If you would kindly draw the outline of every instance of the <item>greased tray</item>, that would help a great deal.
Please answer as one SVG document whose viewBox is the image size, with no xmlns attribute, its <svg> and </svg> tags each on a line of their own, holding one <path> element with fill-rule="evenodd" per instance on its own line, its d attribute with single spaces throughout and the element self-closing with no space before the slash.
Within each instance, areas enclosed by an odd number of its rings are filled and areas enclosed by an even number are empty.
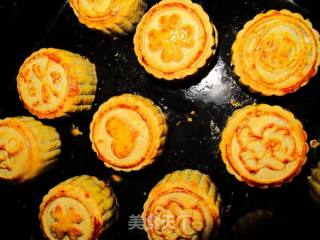
<svg viewBox="0 0 320 240">
<path fill-rule="evenodd" d="M 228 118 L 235 109 L 253 103 L 277 104 L 293 112 L 302 123 L 308 134 L 308 140 L 320 138 L 320 114 L 318 114 L 318 105 L 320 101 L 320 87 L 319 74 L 310 81 L 308 85 L 285 97 L 261 97 L 240 86 L 232 70 L 230 61 L 232 44 L 238 31 L 242 28 L 244 23 L 259 13 L 272 9 L 287 9 L 300 13 L 311 20 L 315 29 L 320 30 L 320 21 L 317 9 L 317 1 L 253 0 L 221 0 L 193 1 L 201 4 L 217 27 L 219 34 L 219 46 L 215 57 L 201 73 L 191 80 L 177 84 L 169 84 L 155 79 L 140 66 L 133 50 L 133 33 L 115 41 L 80 24 L 66 1 L 60 0 L 42 1 L 38 0 L 30 1 L 0 1 L 0 13 L 3 28 L 2 35 L 3 59 L 0 94 L 0 117 L 23 115 L 30 115 L 23 107 L 18 98 L 15 82 L 17 72 L 24 59 L 34 51 L 42 47 L 52 47 L 65 49 L 85 56 L 96 64 L 99 82 L 95 100 L 92 110 L 69 118 L 43 121 L 47 124 L 55 126 L 61 135 L 62 141 L 62 153 L 57 164 L 47 172 L 30 182 L 14 186 L 0 183 L 1 239 L 43 239 L 38 220 L 38 209 L 44 195 L 54 186 L 67 178 L 82 174 L 94 175 L 101 179 L 110 181 L 117 196 L 120 205 L 119 220 L 101 239 L 147 239 L 145 232 L 137 227 L 129 231 L 129 218 L 141 214 L 143 205 L 152 187 L 166 174 L 178 169 L 190 168 L 199 170 L 209 175 L 216 184 L 222 196 L 224 209 L 218 239 L 223 239 L 238 218 L 250 212 L 260 209 L 274 212 L 282 216 L 285 222 L 283 226 L 288 228 L 288 236 L 309 240 L 316 232 L 319 221 L 313 220 L 320 214 L 309 200 L 307 178 L 311 168 L 315 166 L 320 152 L 316 149 L 310 149 L 308 160 L 301 173 L 290 183 L 280 188 L 263 190 L 248 187 L 238 181 L 228 173 L 221 159 L 218 147 L 222 131 Z M 136 93 L 151 99 L 163 109 L 168 118 L 169 132 L 168 141 L 163 154 L 156 163 L 143 170 L 129 173 L 116 172 L 105 167 L 92 150 L 88 135 L 90 122 L 99 105 L 111 97 L 123 93 Z M 72 124 L 79 127 L 84 135 L 75 137 L 70 132 Z M 112 180 L 113 173 L 120 176 L 122 180 L 118 182 Z M 148 8 L 158 1 L 148 0 Z"/>
</svg>

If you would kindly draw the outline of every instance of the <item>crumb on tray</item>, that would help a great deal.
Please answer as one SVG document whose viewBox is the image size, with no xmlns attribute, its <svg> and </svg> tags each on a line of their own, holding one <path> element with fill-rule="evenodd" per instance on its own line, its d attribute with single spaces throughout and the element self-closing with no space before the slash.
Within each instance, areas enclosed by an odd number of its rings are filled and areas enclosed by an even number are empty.
<svg viewBox="0 0 320 240">
<path fill-rule="evenodd" d="M 71 135 L 76 136 L 80 136 L 84 134 L 80 131 L 79 127 L 78 127 L 74 124 L 72 124 L 71 131 Z"/>
<path fill-rule="evenodd" d="M 311 142 L 309 144 L 311 148 L 315 149 L 319 147 L 320 146 L 320 142 L 318 140 L 314 139 L 309 141 Z"/>
<path fill-rule="evenodd" d="M 112 173 L 111 178 L 114 182 L 118 183 L 122 181 L 122 179 L 119 175 L 113 174 Z"/>
<path fill-rule="evenodd" d="M 238 101 L 234 99 L 231 99 L 230 102 L 231 105 L 235 107 L 239 107 L 243 105 Z"/>
</svg>

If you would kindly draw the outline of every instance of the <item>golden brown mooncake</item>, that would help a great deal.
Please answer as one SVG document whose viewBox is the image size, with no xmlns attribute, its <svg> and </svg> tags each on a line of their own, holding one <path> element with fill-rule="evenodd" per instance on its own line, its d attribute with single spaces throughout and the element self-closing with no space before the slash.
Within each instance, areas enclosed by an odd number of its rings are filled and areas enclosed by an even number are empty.
<svg viewBox="0 0 320 240">
<path fill-rule="evenodd" d="M 80 22 L 90 28 L 99 30 L 107 34 L 118 35 L 123 35 L 128 33 L 134 30 L 136 25 L 140 20 L 145 10 L 146 5 L 144 0 L 69 0 L 70 5 L 74 12 Z"/>
<path fill-rule="evenodd" d="M 101 105 L 98 110 L 94 115 L 93 119 L 90 126 L 90 137 L 93 149 L 97 154 L 98 158 L 103 161 L 106 166 L 118 170 L 127 171 L 138 170 L 152 163 L 162 152 L 164 144 L 166 139 L 167 131 L 166 119 L 160 108 L 150 100 L 141 96 L 129 94 L 122 95 L 113 97 Z"/>
<path fill-rule="evenodd" d="M 273 187 L 278 187 L 285 183 L 290 182 L 301 170 L 307 159 L 308 145 L 306 142 L 307 136 L 300 121 L 296 120 L 293 114 L 278 106 L 272 106 L 264 104 L 258 105 L 250 105 L 235 111 L 229 119 L 223 132 L 220 147 L 222 159 L 226 165 L 228 172 L 234 175 L 240 181 L 246 182 L 249 186 L 253 186 L 262 188 Z"/>
<path fill-rule="evenodd" d="M 10 117 L 0 120 L 0 179 L 3 180 L 15 182 L 20 182 L 31 179 L 39 174 L 53 163 L 55 162 L 60 152 L 60 148 L 61 144 L 58 132 L 54 128 L 45 125 L 31 117 L 26 117 L 22 116 L 20 117 Z"/>
<path fill-rule="evenodd" d="M 35 52 L 25 60 L 19 71 L 17 78 L 17 87 L 20 98 L 26 109 L 39 118 L 43 119 L 45 118 L 50 119 L 69 115 L 75 112 L 85 111 L 90 109 L 95 96 L 97 80 L 95 66 L 87 59 L 77 54 L 64 50 L 50 48 L 46 49 L 44 48 Z"/>
<path fill-rule="evenodd" d="M 189 0 L 163 0 L 151 8 L 142 18 L 137 27 L 134 39 L 134 49 L 140 63 L 145 69 L 148 72 L 157 78 L 167 80 L 182 79 L 189 75 L 193 75 L 206 64 L 208 58 L 214 54 L 218 43 L 218 35 L 215 26 L 211 23 L 208 15 L 199 4 L 196 4 Z"/>
<path fill-rule="evenodd" d="M 258 92 L 266 96 L 274 95 L 281 96 L 295 91 L 306 84 L 317 72 L 320 61 L 320 49 L 319 34 L 312 26 L 311 22 L 303 18 L 300 14 L 291 12 L 287 10 L 275 11 L 277 10 L 271 10 L 265 13 L 258 14 L 254 19 L 247 22 L 242 30 L 238 33 L 235 41 L 232 47 L 232 61 L 235 73 L 240 77 L 239 81 L 250 88 L 254 92 Z"/>
<path fill-rule="evenodd" d="M 165 176 L 151 191 L 145 204 L 142 216 L 144 223 L 144 228 L 147 233 L 150 240 L 185 239 L 207 240 L 214 236 L 220 224 L 221 204 L 221 198 L 215 186 L 208 175 L 203 174 L 196 170 L 187 169 L 183 170 L 179 170 Z"/>
<path fill-rule="evenodd" d="M 312 169 L 311 175 L 308 178 L 308 179 L 310 190 L 309 190 L 311 198 L 314 202 L 320 206 L 320 162 L 319 162 L 316 168 Z"/>
<path fill-rule="evenodd" d="M 117 200 L 111 188 L 104 182 L 92 176 L 84 175 L 80 175 L 69 179 L 59 184 L 50 190 L 44 197 L 40 207 L 39 219 L 40 219 L 41 228 L 46 239 L 53 240 L 91 240 L 98 239 L 101 234 L 114 222 L 116 221 L 118 208 Z"/>
</svg>

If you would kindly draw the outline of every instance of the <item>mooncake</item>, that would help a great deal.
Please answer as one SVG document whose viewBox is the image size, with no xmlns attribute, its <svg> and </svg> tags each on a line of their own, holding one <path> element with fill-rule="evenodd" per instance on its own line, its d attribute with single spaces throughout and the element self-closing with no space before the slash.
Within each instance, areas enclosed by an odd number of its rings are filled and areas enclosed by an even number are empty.
<svg viewBox="0 0 320 240">
<path fill-rule="evenodd" d="M 101 105 L 98 110 L 94 115 L 93 119 L 90 126 L 90 138 L 93 150 L 97 153 L 98 158 L 103 161 L 106 166 L 118 170 L 125 171 L 138 170 L 150 164 L 162 153 L 166 138 L 167 132 L 166 118 L 159 107 L 150 100 L 141 96 L 129 94 L 122 95 L 113 97 Z"/>
<path fill-rule="evenodd" d="M 54 163 L 60 153 L 60 148 L 61 144 L 58 132 L 54 128 L 45 125 L 31 117 L 19 116 L 21 117 L 10 117 L 0 120 L 0 179 L 13 182 L 22 182 L 30 179 L 38 175 Z"/>
<path fill-rule="evenodd" d="M 74 0 L 70 0 L 69 3 L 78 19 L 81 23 L 92 29 L 96 29 L 110 35 L 124 35 L 134 30 L 136 25 L 140 20 L 143 14 L 146 7 L 145 1 L 141 0 Z"/>
<path fill-rule="evenodd" d="M 111 188 L 104 182 L 92 176 L 83 175 L 71 178 L 59 184 L 50 190 L 44 197 L 40 207 L 39 217 L 42 231 L 46 239 L 55 240 L 91 240 L 98 239 L 100 235 L 116 221 L 117 217 L 118 205 L 117 200 Z"/>
<path fill-rule="evenodd" d="M 208 15 L 199 4 L 196 4 L 189 0 L 163 0 L 151 8 L 142 18 L 137 27 L 134 39 L 134 49 L 140 64 L 144 67 L 147 72 L 160 79 L 171 80 L 175 80 L 182 79 L 189 75 L 193 75 L 206 64 L 208 59 L 213 56 L 216 50 L 218 42 L 218 35 L 215 26 L 211 23 Z"/>
<path fill-rule="evenodd" d="M 229 119 L 222 133 L 222 138 L 220 144 L 222 159 L 226 165 L 228 172 L 235 176 L 240 181 L 244 181 L 250 186 L 263 188 L 272 187 L 278 187 L 285 183 L 290 182 L 301 170 L 307 159 L 307 153 L 309 149 L 307 142 L 307 136 L 300 121 L 296 119 L 293 114 L 279 106 L 272 106 L 263 104 L 257 105 L 250 105 L 235 111 Z"/>
<path fill-rule="evenodd" d="M 179 170 L 165 176 L 151 191 L 145 204 L 142 216 L 144 224 L 144 228 L 147 233 L 150 240 L 185 239 L 191 239 L 204 240 L 211 239 L 216 233 L 220 223 L 221 205 L 221 198 L 215 186 L 208 175 L 203 174 L 196 170 L 187 169 L 183 170 Z"/>
<path fill-rule="evenodd" d="M 68 116 L 73 113 L 85 111 L 91 109 L 91 105 L 94 100 L 95 96 L 97 81 L 95 66 L 87 59 L 77 54 L 64 50 L 49 48 L 47 49 L 41 49 L 35 52 L 25 60 L 19 71 L 17 78 L 17 87 L 19 96 L 25 107 L 31 113 L 41 119 L 50 119 L 59 117 Z"/>
<path fill-rule="evenodd" d="M 303 18 L 300 14 L 291 12 L 287 10 L 271 10 L 267 12 L 259 14 L 245 24 L 242 30 L 238 33 L 235 41 L 232 47 L 232 61 L 235 73 L 239 76 L 239 80 L 242 84 L 247 86 L 254 92 L 258 92 L 265 96 L 269 96 L 273 95 L 280 96 L 297 91 L 301 87 L 307 84 L 308 82 L 317 72 L 320 60 L 320 49 L 319 34 L 312 26 L 311 22 Z"/>
<path fill-rule="evenodd" d="M 320 206 L 320 162 L 319 162 L 316 168 L 312 169 L 311 175 L 308 177 L 309 187 L 310 187 L 309 191 L 311 198 L 314 202 Z"/>
</svg>

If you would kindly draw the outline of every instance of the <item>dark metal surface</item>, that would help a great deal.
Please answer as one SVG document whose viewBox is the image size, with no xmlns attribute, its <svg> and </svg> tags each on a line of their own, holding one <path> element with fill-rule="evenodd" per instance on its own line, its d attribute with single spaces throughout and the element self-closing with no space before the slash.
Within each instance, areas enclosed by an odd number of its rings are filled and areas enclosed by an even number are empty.
<svg viewBox="0 0 320 240">
<path fill-rule="evenodd" d="M 178 84 L 166 84 L 153 78 L 139 64 L 133 51 L 132 34 L 116 41 L 89 29 L 79 23 L 68 5 L 63 0 L 39 1 L 18 1 L 0 0 L 1 24 L 3 28 L 1 36 L 1 50 L 2 54 L 0 100 L 0 118 L 21 115 L 30 115 L 23 107 L 18 98 L 15 83 L 16 74 L 24 59 L 34 51 L 42 47 L 52 47 L 66 49 L 87 57 L 96 64 L 99 82 L 93 109 L 89 112 L 65 119 L 45 121 L 47 124 L 55 126 L 62 136 L 62 153 L 57 164 L 50 170 L 31 182 L 15 186 L 0 183 L 0 210 L 1 214 L 0 239 L 43 239 L 38 220 L 38 208 L 43 196 L 56 184 L 72 176 L 83 174 L 91 174 L 107 181 L 113 173 L 119 175 L 124 179 L 118 183 L 110 180 L 120 204 L 119 220 L 102 239 L 147 239 L 144 231 L 138 229 L 128 230 L 129 215 L 139 215 L 150 190 L 164 175 L 177 169 L 192 168 L 209 174 L 218 187 L 222 195 L 224 209 L 220 231 L 218 238 L 222 239 L 239 217 L 258 209 L 264 209 L 284 216 L 296 237 L 301 236 L 305 239 L 311 239 L 319 222 L 313 220 L 319 215 L 308 199 L 306 178 L 319 155 L 319 151 L 310 149 L 308 161 L 301 173 L 293 182 L 278 189 L 261 190 L 251 188 L 237 181 L 227 172 L 221 160 L 218 148 L 220 133 L 224 126 L 226 120 L 237 107 L 232 102 L 244 105 L 263 102 L 270 104 L 278 104 L 290 110 L 302 121 L 310 139 L 320 138 L 320 116 L 317 111 L 320 100 L 320 89 L 319 74 L 312 79 L 309 84 L 293 94 L 279 98 L 265 98 L 252 94 L 246 89 L 239 86 L 230 64 L 230 49 L 236 34 L 246 22 L 262 11 L 285 8 L 301 13 L 312 21 L 316 29 L 320 30 L 320 22 L 315 1 L 255 0 L 220 0 L 194 1 L 202 4 L 219 31 L 219 46 L 216 56 L 200 74 L 189 81 Z M 99 105 L 112 96 L 127 92 L 140 94 L 151 99 L 163 109 L 168 116 L 169 134 L 168 141 L 163 155 L 151 167 L 137 172 L 125 173 L 117 173 L 105 167 L 92 150 L 88 135 L 90 122 Z M 78 126 L 84 132 L 82 136 L 75 137 L 70 134 L 71 124 Z M 147 2 L 149 7 L 156 2 L 152 0 Z M 187 121 L 188 116 L 193 118 L 192 122 Z M 195 115 L 190 114 L 195 110 Z"/>
</svg>

